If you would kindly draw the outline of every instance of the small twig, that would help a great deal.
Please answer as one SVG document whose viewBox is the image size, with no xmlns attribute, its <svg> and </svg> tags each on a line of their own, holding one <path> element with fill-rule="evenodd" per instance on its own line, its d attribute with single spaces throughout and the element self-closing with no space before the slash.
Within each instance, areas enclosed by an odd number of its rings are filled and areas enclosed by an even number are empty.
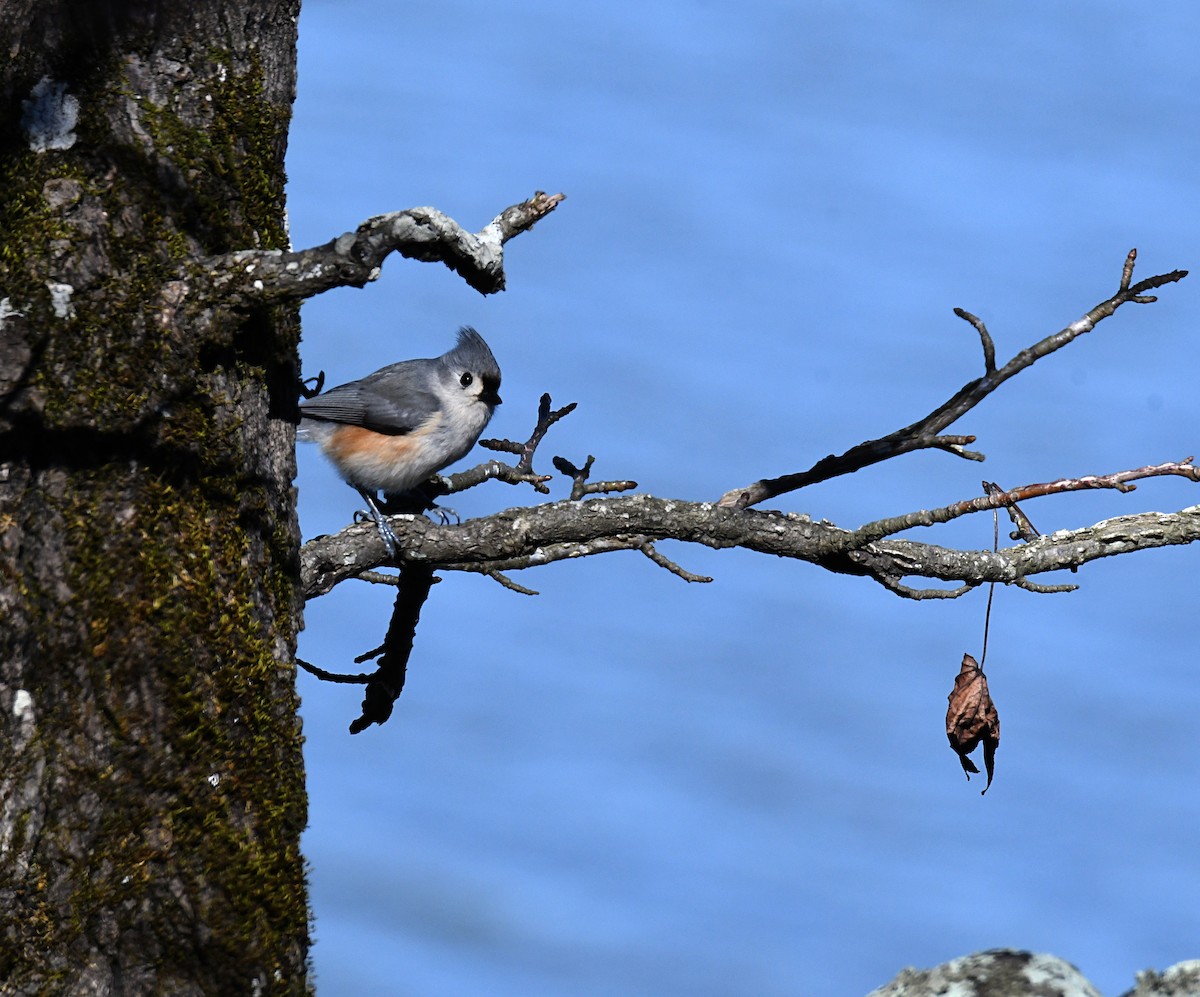
<svg viewBox="0 0 1200 997">
<path fill-rule="evenodd" d="M 859 444 L 839 456 L 827 456 L 805 471 L 760 480 L 750 485 L 726 492 L 718 502 L 723 507 L 744 508 L 811 484 L 854 472 L 871 465 L 906 453 L 936 445 L 939 433 L 979 404 L 1002 384 L 1042 358 L 1055 352 L 1091 330 L 1125 303 L 1150 303 L 1157 299 L 1142 292 L 1184 279 L 1188 271 L 1178 270 L 1149 278 L 1130 287 L 1136 250 L 1131 250 L 1125 261 L 1119 291 L 1097 305 L 1078 320 L 1018 353 L 1001 368 L 988 370 L 983 376 L 968 383 L 940 406 L 918 421 L 883 437 Z"/>
<path fill-rule="evenodd" d="M 382 584 L 392 586 L 397 586 L 401 583 L 399 575 L 371 570 L 366 570 L 356 575 L 356 579 L 373 584 Z"/>
<path fill-rule="evenodd" d="M 1074 584 L 1052 584 L 1038 583 L 1026 578 L 1019 578 L 1010 584 L 1031 592 L 1041 594 L 1052 594 L 1067 593 L 1076 591 L 1081 587 Z"/>
<path fill-rule="evenodd" d="M 1194 457 L 1189 456 L 1182 460 L 1100 475 L 1089 475 L 1023 486 L 962 501 L 938 509 L 918 511 L 869 523 L 852 532 L 851 546 L 856 549 L 883 538 L 917 526 L 930 526 L 951 521 L 964 515 L 1003 507 L 1014 508 L 1018 501 L 1070 491 L 1110 488 L 1123 492 L 1135 490 L 1131 481 L 1160 476 L 1181 476 L 1193 481 L 1200 481 L 1200 469 L 1193 464 Z M 1029 524 L 1035 535 L 1041 535 Z"/>
<path fill-rule="evenodd" d="M 520 471 L 516 468 L 497 460 L 491 460 L 463 471 L 448 476 L 434 475 L 425 487 L 432 498 L 454 494 L 476 486 L 488 480 L 496 480 L 512 485 L 529 484 L 540 494 L 549 494 L 549 488 L 544 484 L 553 478 L 549 475 L 539 475 Z M 482 443 L 495 441 L 480 441 Z"/>
<path fill-rule="evenodd" d="M 1119 286 L 1119 292 L 1129 291 L 1137 255 L 1136 247 L 1129 251 L 1123 265 L 1122 275 Z"/>
<path fill-rule="evenodd" d="M 590 455 L 582 467 L 576 467 L 572 462 L 560 456 L 555 456 L 552 460 L 553 466 L 561 473 L 573 479 L 570 500 L 579 500 L 586 494 L 587 480 L 590 474 L 590 470 L 594 462 L 594 456 Z"/>
<path fill-rule="evenodd" d="M 296 664 L 301 668 L 322 681 L 345 684 L 365 684 L 370 680 L 371 676 L 367 674 L 349 674 L 332 672 L 311 664 L 303 659 L 296 657 Z"/>
<path fill-rule="evenodd" d="M 534 453 L 550 428 L 557 422 L 577 408 L 577 403 L 573 402 L 560 409 L 551 411 L 551 396 L 544 392 L 539 401 L 538 415 L 534 430 L 528 440 L 521 444 L 510 440 L 485 439 L 480 441 L 480 445 L 489 449 L 521 455 L 516 468 L 520 473 L 531 473 Z"/>
<path fill-rule="evenodd" d="M 646 542 L 639 549 L 654 563 L 690 583 L 709 583 L 713 581 L 712 577 L 695 574 L 687 571 L 657 550 L 653 543 Z"/>
<path fill-rule="evenodd" d="M 577 402 L 572 402 L 557 410 L 551 411 L 551 396 L 547 393 L 543 393 L 539 403 L 538 420 L 533 433 L 522 449 L 521 457 L 518 463 L 518 470 L 528 473 L 532 471 L 532 460 L 537 447 L 549 429 L 557 422 L 577 408 Z"/>
<path fill-rule="evenodd" d="M 1128 289 L 1130 300 L 1136 303 L 1153 303 L 1157 301 L 1157 297 L 1152 295 L 1143 295 L 1144 291 L 1154 289 L 1179 280 L 1187 276 L 1188 271 L 1179 270 L 1166 274 L 1149 277 L 1130 288 L 1128 286 L 1132 276 L 1133 268 L 1137 253 L 1136 249 L 1132 249 L 1126 259 L 1121 286 L 1122 291 Z"/>
<path fill-rule="evenodd" d="M 934 599 L 958 599 L 978 587 L 978 583 L 968 583 L 953 589 L 928 588 L 924 589 L 918 589 L 903 584 L 895 578 L 888 575 L 870 575 L 885 588 L 902 597 L 918 601 Z"/>
<path fill-rule="evenodd" d="M 989 374 L 996 371 L 995 358 L 995 346 L 983 320 L 961 308 L 955 307 L 953 310 L 955 315 L 971 324 L 977 331 L 980 336 L 983 350 L 985 365 L 985 372 Z"/>
<path fill-rule="evenodd" d="M 359 664 L 377 659 L 386 649 L 386 645 L 380 645 L 371 650 L 358 655 L 353 659 L 355 664 Z"/>
<path fill-rule="evenodd" d="M 972 435 L 943 435 L 918 439 L 919 448 L 940 449 L 964 459 L 981 462 L 985 460 L 985 455 L 979 452 L 965 449 L 965 444 L 973 443 L 977 438 Z"/>
<path fill-rule="evenodd" d="M 528 440 L 520 442 L 504 439 L 484 439 L 479 441 L 480 446 L 491 450 L 519 455 L 519 459 L 515 468 L 497 461 L 481 466 L 492 469 L 481 481 L 491 476 L 511 483 L 530 482 L 539 493 L 548 494 L 549 490 L 545 485 L 552 477 L 548 475 L 536 475 L 532 466 L 534 454 L 548 431 L 553 425 L 576 409 L 577 403 L 573 402 L 557 410 L 551 410 L 551 396 L 546 392 L 540 398 L 536 425 Z M 470 483 L 462 486 L 470 488 Z"/>
<path fill-rule="evenodd" d="M 484 572 L 486 575 L 506 588 L 519 594 L 530 596 L 537 596 L 541 594 L 537 591 L 518 584 L 500 571 L 492 570 Z"/>
<path fill-rule="evenodd" d="M 603 494 L 627 491 L 637 488 L 637 481 L 626 480 L 589 482 L 590 470 L 595 460 L 594 456 L 589 455 L 583 467 L 576 467 L 572 462 L 560 456 L 555 456 L 552 461 L 555 468 L 565 475 L 572 478 L 571 500 L 576 501 L 590 494 Z"/>
</svg>

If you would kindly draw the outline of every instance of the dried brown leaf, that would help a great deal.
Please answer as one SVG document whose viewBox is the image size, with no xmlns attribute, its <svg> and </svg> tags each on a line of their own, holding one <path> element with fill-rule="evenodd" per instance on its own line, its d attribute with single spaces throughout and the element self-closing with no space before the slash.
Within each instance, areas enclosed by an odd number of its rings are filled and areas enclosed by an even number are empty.
<svg viewBox="0 0 1200 997">
<path fill-rule="evenodd" d="M 948 697 L 949 705 L 946 717 L 946 730 L 950 745 L 957 754 L 969 781 L 971 773 L 978 773 L 978 768 L 968 756 L 981 742 L 984 747 L 984 760 L 988 783 L 981 792 L 985 794 L 993 779 L 995 754 L 1000 738 L 1000 728 L 997 710 L 991 698 L 986 677 L 976 660 L 969 654 L 964 654 L 960 672 L 956 677 L 953 689 Z"/>
</svg>

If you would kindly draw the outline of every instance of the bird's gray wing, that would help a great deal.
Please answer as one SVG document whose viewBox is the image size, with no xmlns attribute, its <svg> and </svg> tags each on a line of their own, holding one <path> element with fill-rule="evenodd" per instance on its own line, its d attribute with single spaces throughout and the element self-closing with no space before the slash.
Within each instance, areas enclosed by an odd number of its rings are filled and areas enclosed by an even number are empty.
<svg viewBox="0 0 1200 997">
<path fill-rule="evenodd" d="M 411 362 L 402 362 L 382 369 L 364 379 L 336 387 L 313 398 L 301 401 L 301 416 L 323 421 L 360 426 L 378 432 L 394 435 L 409 433 L 425 422 L 440 409 L 437 396 L 421 387 L 425 382 L 425 372 Z"/>
</svg>

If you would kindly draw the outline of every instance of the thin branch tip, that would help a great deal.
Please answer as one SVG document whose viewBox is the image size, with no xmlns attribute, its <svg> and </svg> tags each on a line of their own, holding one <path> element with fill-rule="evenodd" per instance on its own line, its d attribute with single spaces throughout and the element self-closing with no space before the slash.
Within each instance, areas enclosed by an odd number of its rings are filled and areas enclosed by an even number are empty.
<svg viewBox="0 0 1200 997">
<path fill-rule="evenodd" d="M 985 370 L 988 375 L 996 371 L 994 342 L 983 320 L 962 308 L 956 307 L 952 310 L 956 316 L 972 325 L 980 335 L 985 364 Z"/>
<path fill-rule="evenodd" d="M 1129 251 L 1123 265 L 1122 275 L 1119 287 L 1119 292 L 1124 292 L 1128 290 L 1130 285 L 1137 256 L 1136 246 Z"/>
<path fill-rule="evenodd" d="M 338 684 L 364 684 L 370 680 L 370 674 L 349 674 L 332 672 L 310 663 L 296 656 L 295 660 L 298 667 L 320 680 Z"/>
<path fill-rule="evenodd" d="M 646 542 L 638 548 L 647 558 L 660 567 L 690 583 L 711 583 L 714 579 L 710 576 L 705 576 L 686 571 L 677 563 L 661 553 L 652 542 Z"/>
<path fill-rule="evenodd" d="M 541 594 L 538 591 L 524 586 L 514 581 L 503 573 L 497 570 L 484 571 L 485 575 L 505 588 L 520 594 L 528 596 L 537 596 Z"/>
<path fill-rule="evenodd" d="M 496 216 L 492 224 L 499 229 L 501 242 L 506 242 L 514 236 L 530 229 L 539 221 L 557 208 L 560 203 L 566 199 L 565 192 L 549 195 L 542 191 L 536 191 L 532 197 L 519 204 L 511 206 Z"/>
<path fill-rule="evenodd" d="M 782 494 L 839 476 L 850 474 L 869 466 L 923 448 L 936 447 L 966 459 L 983 460 L 983 455 L 946 443 L 940 432 L 964 416 L 1004 383 L 1039 360 L 1062 348 L 1093 329 L 1126 302 L 1149 303 L 1156 299 L 1146 292 L 1187 277 L 1187 270 L 1178 270 L 1152 277 L 1131 285 L 1137 251 L 1130 251 L 1124 262 L 1120 287 L 1116 294 L 1100 302 L 1079 319 L 1015 354 L 1006 364 L 997 367 L 994 356 L 994 344 L 981 319 L 964 309 L 954 308 L 955 315 L 973 325 L 979 332 L 985 355 L 985 374 L 965 385 L 922 419 L 882 437 L 858 444 L 838 456 L 830 455 L 818 461 L 807 470 L 761 479 L 743 488 L 727 491 L 718 502 L 723 507 L 746 508 Z"/>
</svg>

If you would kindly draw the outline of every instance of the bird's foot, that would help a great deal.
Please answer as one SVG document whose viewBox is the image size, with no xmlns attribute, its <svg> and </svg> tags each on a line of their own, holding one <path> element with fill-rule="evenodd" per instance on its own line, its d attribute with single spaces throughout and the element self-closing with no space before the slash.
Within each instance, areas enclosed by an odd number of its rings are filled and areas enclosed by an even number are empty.
<svg viewBox="0 0 1200 997">
<path fill-rule="evenodd" d="M 383 512 L 381 510 L 374 496 L 364 490 L 359 492 L 367 502 L 370 509 L 356 511 L 355 520 L 370 518 L 375 522 L 381 539 L 387 548 L 392 561 L 396 560 L 399 544 L 399 540 Z"/>
</svg>

